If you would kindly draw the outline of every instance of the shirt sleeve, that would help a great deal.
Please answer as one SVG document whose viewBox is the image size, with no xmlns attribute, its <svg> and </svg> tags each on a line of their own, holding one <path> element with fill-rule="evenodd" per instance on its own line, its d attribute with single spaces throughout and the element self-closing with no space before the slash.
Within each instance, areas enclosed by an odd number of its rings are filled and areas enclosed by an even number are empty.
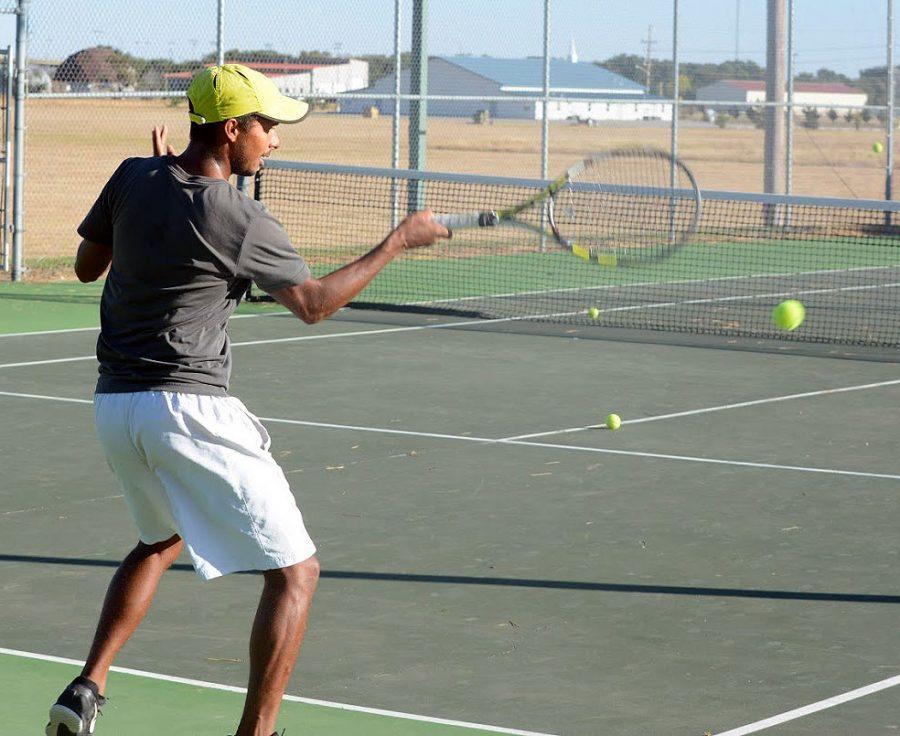
<svg viewBox="0 0 900 736">
<path fill-rule="evenodd" d="M 242 244 L 238 264 L 238 276 L 253 280 L 260 288 L 269 293 L 294 285 L 301 284 L 311 277 L 308 265 L 296 252 L 287 233 L 278 221 L 269 212 L 262 212 L 251 221 Z"/>
<path fill-rule="evenodd" d="M 113 232 L 114 198 L 118 181 L 131 158 L 122 163 L 106 183 L 97 199 L 77 229 L 78 234 L 86 240 L 111 247 L 113 246 Z"/>
</svg>

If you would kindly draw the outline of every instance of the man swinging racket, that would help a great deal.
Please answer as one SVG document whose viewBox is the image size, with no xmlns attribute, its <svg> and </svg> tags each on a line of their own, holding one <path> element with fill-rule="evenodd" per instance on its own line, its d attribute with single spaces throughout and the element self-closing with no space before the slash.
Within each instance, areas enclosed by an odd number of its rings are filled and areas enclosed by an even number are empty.
<svg viewBox="0 0 900 736">
<path fill-rule="evenodd" d="M 184 153 L 165 155 L 165 130 L 154 130 L 155 157 L 127 159 L 118 167 L 77 230 L 82 238 L 74 269 L 81 282 L 95 281 L 109 268 L 101 302 L 101 330 L 97 345 L 99 375 L 94 402 L 96 430 L 111 468 L 118 477 L 141 539 L 119 567 L 110 584 L 85 668 L 52 705 L 46 736 L 93 735 L 112 661 L 146 615 L 162 575 L 186 545 L 197 573 L 206 580 L 237 571 L 262 570 L 264 586 L 250 637 L 248 694 L 235 736 L 268 736 L 274 732 L 281 700 L 300 648 L 319 571 L 315 548 L 283 473 L 269 452 L 270 439 L 263 425 L 228 391 L 231 357 L 226 325 L 251 280 L 308 324 L 327 318 L 357 295 L 383 267 L 407 249 L 429 245 L 450 234 L 426 212 L 411 214 L 372 251 L 322 278 L 314 278 L 276 219 L 262 206 L 228 184 L 230 175 L 253 176 L 279 143 L 277 124 L 299 122 L 309 113 L 308 103 L 283 96 L 268 78 L 242 65 L 228 64 L 198 72 L 189 88 L 190 143 Z"/>
</svg>

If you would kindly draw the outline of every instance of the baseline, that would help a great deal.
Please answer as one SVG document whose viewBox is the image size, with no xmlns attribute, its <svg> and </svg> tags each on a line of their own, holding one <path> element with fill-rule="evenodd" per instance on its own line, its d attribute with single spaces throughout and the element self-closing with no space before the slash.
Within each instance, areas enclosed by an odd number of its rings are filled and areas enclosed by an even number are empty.
<svg viewBox="0 0 900 736">
<path fill-rule="evenodd" d="M 804 706 L 740 727 L 716 734 L 713 736 L 743 736 L 766 729 L 869 695 L 895 686 L 900 685 L 900 674 L 845 693 L 841 694 Z"/>
</svg>

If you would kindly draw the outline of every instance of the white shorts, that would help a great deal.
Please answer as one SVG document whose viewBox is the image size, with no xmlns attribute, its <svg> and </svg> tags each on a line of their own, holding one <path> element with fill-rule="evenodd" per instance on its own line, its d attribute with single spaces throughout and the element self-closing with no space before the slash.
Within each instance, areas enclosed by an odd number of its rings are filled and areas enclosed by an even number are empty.
<svg viewBox="0 0 900 736">
<path fill-rule="evenodd" d="M 273 569 L 291 566 L 312 556 L 316 551 L 282 470 L 269 452 L 270 438 L 265 428 L 237 398 L 159 391 L 94 395 L 96 429 L 110 466 L 119 479 L 142 542 L 151 545 L 180 534 L 188 548 L 197 573 L 206 580 L 236 571 Z"/>
</svg>

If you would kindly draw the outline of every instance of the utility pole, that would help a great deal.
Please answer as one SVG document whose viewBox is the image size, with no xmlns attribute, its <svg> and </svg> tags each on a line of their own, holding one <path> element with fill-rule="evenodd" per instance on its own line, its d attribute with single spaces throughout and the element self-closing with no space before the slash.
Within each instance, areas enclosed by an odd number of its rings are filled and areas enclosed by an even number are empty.
<svg viewBox="0 0 900 736">
<path fill-rule="evenodd" d="M 644 72 L 645 78 L 645 86 L 649 93 L 652 73 L 652 53 L 655 42 L 652 35 L 653 27 L 651 23 L 648 27 L 647 38 L 642 40 L 645 47 L 645 61 L 639 68 Z"/>
<path fill-rule="evenodd" d="M 741 0 L 736 0 L 736 9 L 735 32 L 735 54 L 734 58 L 737 62 L 740 58 L 739 53 L 740 43 L 740 18 Z"/>
<path fill-rule="evenodd" d="M 767 0 L 768 29 L 767 34 L 766 91 L 766 102 L 777 104 L 765 107 L 765 122 L 764 191 L 768 193 L 783 193 L 786 180 L 786 111 L 784 105 L 786 98 L 786 0 Z M 775 225 L 775 208 L 768 208 L 765 213 L 767 225 Z"/>
</svg>

